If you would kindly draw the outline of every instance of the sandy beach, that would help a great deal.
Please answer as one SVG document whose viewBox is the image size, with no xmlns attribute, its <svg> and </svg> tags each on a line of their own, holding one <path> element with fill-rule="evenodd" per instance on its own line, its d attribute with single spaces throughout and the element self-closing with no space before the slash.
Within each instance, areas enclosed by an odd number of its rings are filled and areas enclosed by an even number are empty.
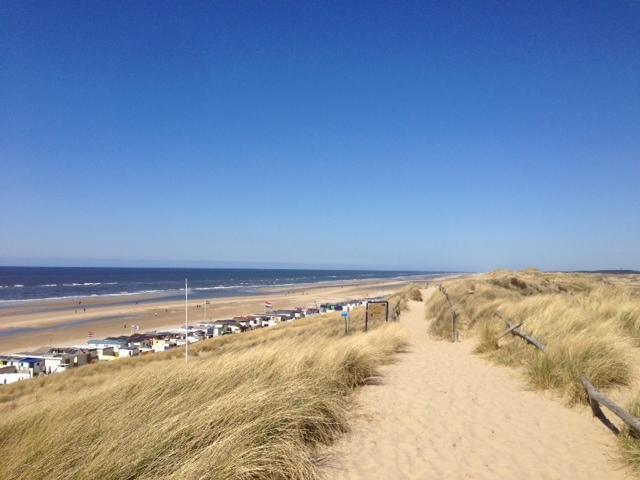
<svg viewBox="0 0 640 480">
<path fill-rule="evenodd" d="M 586 407 L 568 409 L 559 402 L 537 392 L 527 391 L 513 370 L 496 366 L 472 353 L 474 342 L 452 343 L 433 339 L 426 334 L 425 302 L 410 302 L 409 310 L 401 315 L 400 322 L 409 331 L 410 343 L 407 352 L 399 355 L 397 363 L 381 368 L 381 382 L 365 387 L 358 393 L 352 431 L 328 451 L 324 478 L 349 480 L 442 478 L 463 480 L 534 479 L 607 479 L 612 480 L 634 478 L 620 464 L 617 458 L 616 440 L 592 415 Z M 426 299 L 434 291 L 430 289 L 422 291 Z"/>
<path fill-rule="evenodd" d="M 0 309 L 0 353 L 10 353 L 39 348 L 43 346 L 65 346 L 87 342 L 89 332 L 94 332 L 97 338 L 131 333 L 131 324 L 139 325 L 141 332 L 166 328 L 174 328 L 184 324 L 184 301 L 150 301 L 142 297 L 94 297 L 81 299 L 81 304 L 70 299 L 24 302 Z M 268 299 L 276 308 L 290 308 L 326 302 L 337 302 L 349 299 L 375 297 L 391 293 L 411 282 L 405 280 L 367 280 L 328 285 L 304 285 L 292 287 L 267 289 L 259 295 L 209 299 L 206 312 L 206 319 L 218 319 L 260 312 L 264 312 L 264 302 Z M 194 323 L 205 319 L 204 299 L 189 301 L 189 320 Z"/>
</svg>

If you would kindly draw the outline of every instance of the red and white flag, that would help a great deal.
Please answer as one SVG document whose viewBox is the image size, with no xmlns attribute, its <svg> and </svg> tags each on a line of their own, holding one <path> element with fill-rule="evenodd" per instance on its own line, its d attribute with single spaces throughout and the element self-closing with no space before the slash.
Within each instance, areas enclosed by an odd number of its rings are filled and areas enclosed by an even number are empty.
<svg viewBox="0 0 640 480">
<path fill-rule="evenodd" d="M 273 304 L 269 302 L 265 302 L 265 308 L 273 308 Z"/>
</svg>

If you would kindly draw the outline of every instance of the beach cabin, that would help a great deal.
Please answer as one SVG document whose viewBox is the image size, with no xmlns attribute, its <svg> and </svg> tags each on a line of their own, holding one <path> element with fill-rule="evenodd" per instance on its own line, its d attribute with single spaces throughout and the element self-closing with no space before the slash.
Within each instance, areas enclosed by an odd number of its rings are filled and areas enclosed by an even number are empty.
<svg viewBox="0 0 640 480">
<path fill-rule="evenodd" d="M 358 307 L 365 305 L 365 301 L 363 300 L 351 300 L 353 301 L 349 301 L 348 304 L 349 310 L 352 310 Z"/>
<path fill-rule="evenodd" d="M 220 336 L 225 334 L 225 326 L 223 325 L 214 325 L 213 328 L 213 336 L 215 337 Z"/>
<path fill-rule="evenodd" d="M 248 318 L 248 324 L 249 328 L 255 329 L 256 328 L 263 328 L 263 323 L 262 325 L 263 320 L 267 319 L 269 317 L 266 315 L 259 314 L 255 314 L 253 315 L 249 315 L 244 318 Z"/>
<path fill-rule="evenodd" d="M 72 358 L 72 367 L 76 367 L 83 366 L 89 363 L 89 354 L 85 351 L 78 348 L 71 347 L 67 348 L 52 348 L 48 350 L 47 354 L 62 355 L 66 355 Z"/>
<path fill-rule="evenodd" d="M 263 326 L 270 327 L 274 326 L 284 321 L 282 316 L 274 314 L 268 313 L 270 314 L 266 315 L 262 322 Z"/>
<path fill-rule="evenodd" d="M 96 346 L 97 357 L 99 361 L 110 361 L 116 359 L 116 353 L 114 347 L 105 345 Z"/>
<path fill-rule="evenodd" d="M 336 311 L 337 304 L 326 303 L 320 305 L 320 312 L 323 313 L 327 313 Z"/>
<path fill-rule="evenodd" d="M 197 328 L 192 328 L 189 336 L 190 342 L 190 343 L 197 342 L 204 340 L 207 338 L 207 334 L 205 329 L 199 328 L 195 327 Z"/>
<path fill-rule="evenodd" d="M 306 308 L 298 307 L 297 307 L 292 311 L 294 311 L 294 315 L 296 319 L 304 318 L 304 317 L 308 316 Z"/>
<path fill-rule="evenodd" d="M 152 345 L 154 336 L 149 334 L 139 334 L 134 334 L 128 337 L 122 337 L 123 339 L 126 338 L 128 339 L 130 345 L 138 347 L 140 353 L 152 351 Z"/>
<path fill-rule="evenodd" d="M 100 347 L 112 347 L 116 356 L 120 348 L 129 346 L 129 340 L 125 338 L 117 338 L 109 337 L 104 339 L 94 339 L 89 341 L 88 344 L 93 346 Z"/>
<path fill-rule="evenodd" d="M 17 370 L 15 366 L 11 365 L 2 365 L 4 366 L 0 366 L 0 374 L 7 373 L 17 373 Z"/>
<path fill-rule="evenodd" d="M 32 377 L 37 376 L 43 371 L 44 363 L 42 359 L 30 357 L 27 357 L 20 359 L 19 363 L 17 366 L 18 373 L 28 373 Z"/>
<path fill-rule="evenodd" d="M 20 373 L 16 372 L 14 373 L 9 372 L 5 373 L 0 373 L 0 385 L 5 385 L 13 383 L 24 380 L 30 379 L 32 377 L 27 373 Z"/>
<path fill-rule="evenodd" d="M 190 335 L 195 338 L 196 338 L 198 342 L 205 340 L 209 337 L 209 333 L 207 328 L 199 327 L 192 327 Z"/>
<path fill-rule="evenodd" d="M 198 323 L 197 325 L 197 329 L 202 332 L 204 333 L 204 338 L 210 338 L 214 336 L 215 336 L 214 331 L 214 324 L 210 322 L 205 322 L 207 323 Z"/>
<path fill-rule="evenodd" d="M 41 357 L 44 361 L 44 374 L 50 374 L 61 373 L 73 367 L 73 357 L 69 355 L 65 354 L 47 354 L 42 355 Z"/>
<path fill-rule="evenodd" d="M 225 327 L 226 327 L 227 323 L 233 322 L 243 330 L 249 328 L 248 326 L 244 326 L 242 321 L 238 320 L 238 318 L 234 318 L 233 320 L 220 320 L 205 324 L 200 324 L 200 331 L 206 332 L 206 336 L 203 336 L 202 339 L 214 337 L 222 335 L 227 331 Z"/>
<path fill-rule="evenodd" d="M 214 326 L 219 333 L 220 331 L 222 335 L 240 333 L 242 330 L 240 326 L 236 320 L 230 319 L 223 320 L 217 320 L 214 325 Z"/>
<path fill-rule="evenodd" d="M 271 327 L 277 325 L 279 322 L 279 317 L 275 317 L 270 315 L 266 315 L 268 316 L 263 317 L 261 321 L 261 327 Z"/>
<path fill-rule="evenodd" d="M 124 358 L 136 356 L 140 354 L 140 351 L 138 346 L 132 345 L 131 346 L 121 347 L 118 350 L 118 357 L 120 358 Z"/>
<path fill-rule="evenodd" d="M 169 349 L 170 347 L 169 341 L 164 338 L 154 338 L 152 342 L 152 348 L 153 352 L 157 353 L 159 352 L 163 352 Z"/>
<path fill-rule="evenodd" d="M 188 328 L 182 327 L 174 329 L 169 330 L 169 334 L 173 336 L 176 345 L 184 345 L 185 341 L 185 336 L 188 343 L 193 343 L 201 341 L 204 337 L 203 331 L 199 328 L 195 328 L 190 325 Z"/>
<path fill-rule="evenodd" d="M 277 317 L 277 321 L 280 322 L 290 321 L 296 318 L 296 314 L 300 314 L 294 310 L 278 310 L 271 313 L 271 316 L 276 317 Z"/>
<path fill-rule="evenodd" d="M 17 373 L 25 373 L 32 377 L 36 376 L 43 372 L 44 368 L 44 362 L 42 358 L 38 358 L 26 353 L 5 356 L 3 362 L 5 366 L 14 367 Z"/>
<path fill-rule="evenodd" d="M 93 345 L 84 344 L 80 345 L 77 345 L 71 348 L 81 351 L 86 355 L 86 363 L 94 363 L 100 360 L 100 356 L 99 354 L 100 348 Z"/>
<path fill-rule="evenodd" d="M 1 356 L 0 359 L 0 364 L 4 366 L 13 367 L 17 369 L 17 365 L 16 365 L 19 360 L 19 359 L 24 357 L 24 355 L 13 355 L 11 356 Z"/>
<path fill-rule="evenodd" d="M 255 328 L 253 324 L 252 326 L 252 321 L 256 321 L 250 316 L 240 316 L 238 317 L 234 317 L 233 320 L 237 322 L 240 327 L 245 331 L 246 330 Z M 256 324 L 257 326 L 257 321 Z"/>
<path fill-rule="evenodd" d="M 183 346 L 185 343 L 184 333 L 177 333 L 173 332 L 169 331 L 171 332 L 166 332 L 166 338 L 170 346 L 170 347 Z"/>
<path fill-rule="evenodd" d="M 117 358 L 113 346 L 103 345 L 86 344 L 74 346 L 76 348 L 83 351 L 87 356 L 87 363 L 91 363 L 99 361 L 108 361 L 113 360 Z"/>
</svg>

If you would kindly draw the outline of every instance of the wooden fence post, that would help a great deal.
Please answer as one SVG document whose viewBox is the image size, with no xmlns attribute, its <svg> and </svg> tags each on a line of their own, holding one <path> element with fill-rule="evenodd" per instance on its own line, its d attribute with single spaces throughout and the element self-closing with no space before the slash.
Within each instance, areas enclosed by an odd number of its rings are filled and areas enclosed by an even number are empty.
<svg viewBox="0 0 640 480">
<path fill-rule="evenodd" d="M 365 310 L 365 329 L 364 327 L 365 333 L 368 329 L 368 318 L 369 302 L 367 302 Z"/>
<path fill-rule="evenodd" d="M 452 317 L 452 342 L 456 342 L 458 338 L 457 325 L 457 315 L 450 300 L 448 293 L 443 285 L 438 285 L 439 291 L 443 294 L 445 298 Z"/>
<path fill-rule="evenodd" d="M 624 422 L 629 427 L 631 435 L 640 438 L 640 419 L 631 415 L 597 390 L 594 387 L 585 376 L 581 376 L 580 380 L 584 388 L 587 395 L 588 402 L 591 408 L 593 415 L 597 418 L 608 428 L 617 435 L 621 432 L 604 414 L 600 408 L 600 404 L 604 405 Z"/>
<path fill-rule="evenodd" d="M 495 315 L 504 321 L 508 328 L 508 330 L 502 334 L 499 338 L 505 334 L 510 333 L 519 337 L 523 339 L 535 347 L 542 351 L 545 351 L 546 346 L 531 336 L 520 331 L 519 328 L 523 322 L 521 322 L 517 325 L 513 325 L 508 321 L 502 317 L 500 313 L 496 310 Z"/>
</svg>

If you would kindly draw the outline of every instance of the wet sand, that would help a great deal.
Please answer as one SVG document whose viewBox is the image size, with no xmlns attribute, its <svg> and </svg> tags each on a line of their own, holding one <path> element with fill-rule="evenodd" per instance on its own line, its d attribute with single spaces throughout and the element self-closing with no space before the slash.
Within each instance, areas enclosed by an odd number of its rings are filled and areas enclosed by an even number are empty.
<svg viewBox="0 0 640 480">
<path fill-rule="evenodd" d="M 11 353 L 49 346 L 63 346 L 86 343 L 90 331 L 98 338 L 108 336 L 130 334 L 132 324 L 139 325 L 140 332 L 178 327 L 184 324 L 184 301 L 153 300 L 146 296 L 130 297 L 92 297 L 81 299 L 82 303 L 68 299 L 26 302 L 0 309 L 0 353 Z M 386 295 L 398 290 L 410 282 L 406 280 L 368 280 L 342 283 L 338 285 L 304 285 L 293 287 L 268 289 L 257 295 L 209 299 L 209 305 L 205 305 L 206 298 L 189 301 L 189 323 L 194 324 L 205 319 L 218 319 L 264 312 L 264 301 L 271 301 L 275 309 L 311 306 L 326 302 L 333 302 Z"/>
</svg>

